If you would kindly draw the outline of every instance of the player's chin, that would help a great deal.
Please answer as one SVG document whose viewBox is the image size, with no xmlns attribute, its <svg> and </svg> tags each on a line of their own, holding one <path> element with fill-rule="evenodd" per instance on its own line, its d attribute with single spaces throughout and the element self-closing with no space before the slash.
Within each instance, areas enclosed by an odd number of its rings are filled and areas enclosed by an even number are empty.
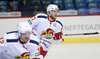
<svg viewBox="0 0 100 59">
<path fill-rule="evenodd" d="M 25 39 L 25 43 L 26 42 L 30 39 Z"/>
<path fill-rule="evenodd" d="M 28 42 L 28 40 L 25 40 L 25 42 Z"/>
</svg>

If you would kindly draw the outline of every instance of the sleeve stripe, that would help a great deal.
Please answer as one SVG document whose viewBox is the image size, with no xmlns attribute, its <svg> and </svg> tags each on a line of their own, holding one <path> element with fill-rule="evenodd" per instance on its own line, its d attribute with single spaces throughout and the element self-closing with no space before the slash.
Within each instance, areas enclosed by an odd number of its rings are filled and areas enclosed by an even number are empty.
<svg viewBox="0 0 100 59">
<path fill-rule="evenodd" d="M 47 16 L 39 16 L 36 18 L 47 18 Z"/>
<path fill-rule="evenodd" d="M 10 32 L 6 33 L 8 34 L 13 33 L 17 33 L 19 31 L 12 31 Z"/>
<path fill-rule="evenodd" d="M 18 42 L 18 39 L 7 39 L 7 42 Z"/>
<path fill-rule="evenodd" d="M 55 21 L 58 23 L 63 27 L 63 24 L 59 21 Z"/>
<path fill-rule="evenodd" d="M 30 40 L 30 44 L 31 43 L 38 45 L 40 44 L 38 42 L 34 40 Z"/>
</svg>

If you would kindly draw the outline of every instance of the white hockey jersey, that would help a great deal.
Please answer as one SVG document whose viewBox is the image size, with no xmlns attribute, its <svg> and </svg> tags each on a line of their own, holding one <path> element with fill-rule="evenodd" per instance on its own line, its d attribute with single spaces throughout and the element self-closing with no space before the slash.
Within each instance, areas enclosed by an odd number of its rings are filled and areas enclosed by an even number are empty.
<svg viewBox="0 0 100 59">
<path fill-rule="evenodd" d="M 55 33 L 62 32 L 62 30 L 63 26 L 61 22 L 57 19 L 55 21 L 51 22 L 50 22 L 49 18 L 50 17 L 45 14 L 40 13 L 42 14 L 37 14 L 37 15 L 28 20 L 27 21 L 32 25 L 33 29 L 33 34 L 39 36 L 47 36 L 44 38 L 42 38 L 40 46 L 41 45 L 43 48 L 43 50 L 48 51 L 50 48 L 51 47 L 53 38 L 52 37 Z M 58 40 L 54 40 L 55 43 L 59 43 L 62 42 L 62 39 Z M 51 36 L 51 37 L 50 38 L 50 36 Z"/>
<path fill-rule="evenodd" d="M 22 44 L 18 35 L 18 32 L 16 31 L 11 31 L 13 32 L 9 32 L 3 35 L 1 39 L 5 41 L 1 44 L 0 45 L 0 49 L 1 53 L 0 51 L 1 54 L 0 59 L 3 59 L 1 58 L 6 59 L 15 59 L 20 58 L 18 59 L 29 58 L 27 57 L 31 58 L 34 58 L 39 56 L 40 54 L 38 51 L 39 45 L 39 41 L 38 37 L 34 36 L 35 35 L 30 35 L 30 40 L 26 43 L 23 44 L 23 42 Z M 37 52 L 39 53 L 36 53 Z"/>
</svg>

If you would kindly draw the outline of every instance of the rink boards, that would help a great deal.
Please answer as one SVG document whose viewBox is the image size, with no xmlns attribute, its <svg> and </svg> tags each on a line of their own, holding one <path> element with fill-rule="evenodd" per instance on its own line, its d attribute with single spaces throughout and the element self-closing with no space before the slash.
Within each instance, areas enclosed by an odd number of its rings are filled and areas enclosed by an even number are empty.
<svg viewBox="0 0 100 59">
<path fill-rule="evenodd" d="M 65 17 L 61 18 L 61 17 L 58 18 L 62 20 L 60 20 L 63 24 L 63 34 L 80 34 L 91 33 L 98 32 L 98 34 L 92 34 L 82 35 L 78 35 L 64 36 L 64 40 L 65 39 L 63 43 L 75 43 L 90 42 L 100 42 L 100 15 L 94 15 L 96 16 L 92 15 L 90 16 L 77 16 L 69 17 Z"/>
<path fill-rule="evenodd" d="M 60 19 L 61 23 L 62 21 L 63 27 L 63 34 L 70 34 L 83 33 L 87 33 L 98 32 L 99 33 L 100 31 L 100 15 L 96 15 L 92 16 L 77 16 L 69 17 L 63 16 L 65 17 L 62 16 L 57 18 Z M 75 43 L 90 42 L 100 42 L 100 34 L 95 34 L 96 35 L 92 34 L 94 35 L 77 35 L 73 36 L 75 35 L 71 36 L 63 36 L 64 40 L 65 39 L 63 43 Z M 0 28 L 1 28 L 0 32 L 0 36 L 1 36 L 5 33 L 9 31 L 17 30 L 16 29 L 16 24 L 21 21 L 25 21 L 29 19 L 30 18 L 32 17 L 25 18 L 27 17 L 24 18 L 6 18 L 0 19 L 0 25 L 1 23 Z"/>
<path fill-rule="evenodd" d="M 100 42 L 100 37 L 92 37 L 88 38 L 64 38 L 64 41 L 61 43 L 79 43 L 92 42 Z"/>
</svg>

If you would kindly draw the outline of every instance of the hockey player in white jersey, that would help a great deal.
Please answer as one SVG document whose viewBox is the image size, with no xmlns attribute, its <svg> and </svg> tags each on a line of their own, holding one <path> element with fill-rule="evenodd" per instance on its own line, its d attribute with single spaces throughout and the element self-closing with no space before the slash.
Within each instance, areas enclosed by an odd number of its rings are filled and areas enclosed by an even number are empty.
<svg viewBox="0 0 100 59">
<path fill-rule="evenodd" d="M 3 35 L 2 38 L 0 38 L 0 40 L 3 42 L 1 43 L 0 44 L 0 59 L 43 59 L 43 58 L 40 54 L 39 49 L 38 51 L 39 45 L 39 41 L 38 37 L 34 36 L 32 33 L 32 26 L 27 22 L 19 22 L 17 26 L 17 31 L 15 31 L 9 32 Z"/>
<path fill-rule="evenodd" d="M 32 25 L 33 29 L 33 34 L 40 37 L 43 37 L 39 39 L 41 40 L 40 47 L 40 54 L 44 55 L 43 56 L 44 58 L 45 56 L 52 45 L 52 40 L 54 40 L 54 42 L 58 44 L 64 41 L 64 40 L 61 35 L 62 33 L 63 26 L 61 22 L 57 19 L 57 13 L 59 10 L 58 6 L 54 5 L 55 4 L 50 4 L 47 8 L 47 15 L 42 13 L 40 14 L 38 14 L 30 19 L 26 20 Z"/>
</svg>

